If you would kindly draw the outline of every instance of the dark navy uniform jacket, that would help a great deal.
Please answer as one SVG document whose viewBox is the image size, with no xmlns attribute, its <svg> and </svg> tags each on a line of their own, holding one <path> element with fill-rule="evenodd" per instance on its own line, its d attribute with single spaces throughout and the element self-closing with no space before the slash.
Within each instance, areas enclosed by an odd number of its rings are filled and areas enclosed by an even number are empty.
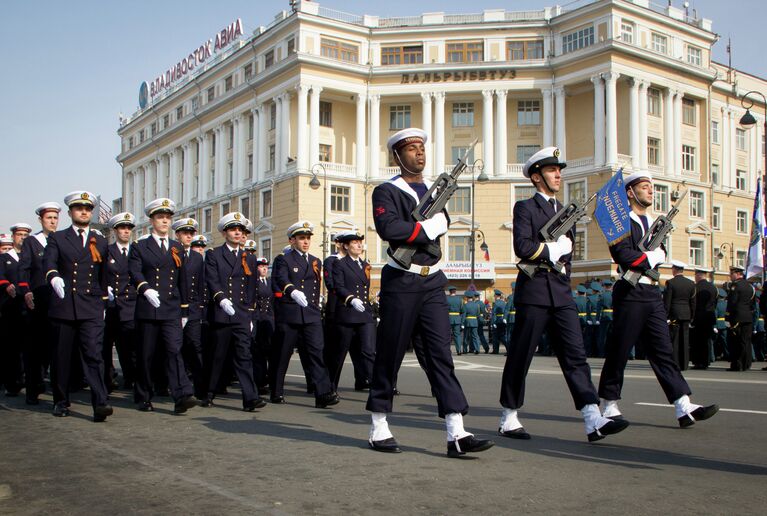
<svg viewBox="0 0 767 516">
<path fill-rule="evenodd" d="M 323 276 L 327 293 L 327 298 L 325 308 L 325 317 L 326 321 L 333 321 L 338 305 L 338 301 L 334 287 L 333 274 L 333 266 L 340 258 L 336 255 L 331 255 L 326 258 L 323 263 Z"/>
<path fill-rule="evenodd" d="M 273 310 L 274 294 L 271 285 L 271 280 L 267 277 L 265 283 L 261 281 L 261 278 L 257 278 L 256 283 L 257 287 L 256 291 L 255 314 L 255 320 L 260 321 L 267 321 L 274 322 L 274 308 Z"/>
<path fill-rule="evenodd" d="M 22 296 L 29 292 L 43 288 L 50 292 L 50 287 L 45 280 L 45 272 L 43 263 L 43 259 L 45 248 L 38 239 L 46 240 L 47 237 L 41 232 L 26 238 L 23 243 L 19 264 L 19 284 Z"/>
<path fill-rule="evenodd" d="M 346 324 L 373 323 L 372 307 L 369 302 L 370 278 L 370 264 L 366 261 L 362 261 L 362 268 L 357 262 L 347 255 L 334 263 L 333 270 L 333 282 L 338 300 L 335 322 Z M 365 312 L 359 312 L 351 306 L 351 301 L 356 298 L 361 300 L 365 306 Z"/>
<path fill-rule="evenodd" d="M 715 313 L 718 293 L 716 288 L 712 283 L 707 280 L 702 280 L 696 283 L 695 292 L 696 307 L 693 319 L 696 326 L 706 324 L 714 325 L 716 321 L 716 317 Z"/>
<path fill-rule="evenodd" d="M 516 202 L 513 211 L 513 243 L 515 253 L 523 262 L 542 265 L 550 264 L 548 248 L 539 238 L 539 231 L 556 213 L 553 207 L 540 195 L 536 193 L 531 199 Z M 573 304 L 570 284 L 571 254 L 566 254 L 559 259 L 565 264 L 564 275 L 545 269 L 536 270 L 532 279 L 520 271 L 517 277 L 513 301 L 515 305 L 529 304 L 534 305 L 559 307 Z M 572 230 L 568 235 L 574 243 L 574 234 Z M 561 209 L 562 205 L 557 200 L 557 208 Z"/>
<path fill-rule="evenodd" d="M 403 244 L 423 245 L 428 244 L 430 240 L 419 223 L 414 221 L 412 213 L 419 201 L 417 193 L 398 175 L 391 180 L 376 187 L 372 195 L 374 222 L 378 235 L 389 244 L 389 252 L 392 253 Z M 437 288 L 443 289 L 448 280 L 442 271 L 423 276 L 387 266 L 382 269 L 381 291 L 416 292 Z M 427 253 L 419 250 L 414 254 L 412 262 L 414 265 L 429 266 L 436 264 L 442 256 L 434 257 Z M 431 183 L 424 179 L 426 187 L 430 187 Z M 447 210 L 442 210 L 445 214 L 449 221 Z M 435 240 L 439 245 L 440 237 Z"/>
<path fill-rule="evenodd" d="M 0 255 L 0 306 L 5 310 L 12 308 L 16 309 L 21 308 L 23 296 L 20 292 L 19 285 L 19 267 L 20 257 L 14 250 L 13 251 Z M 6 290 L 12 283 L 16 288 L 16 297 L 12 298 L 7 294 Z"/>
<path fill-rule="evenodd" d="M 184 259 L 183 267 L 181 272 L 185 279 L 184 283 L 186 288 L 186 298 L 189 304 L 188 315 L 188 320 L 201 320 L 205 318 L 206 314 L 207 297 L 206 292 L 207 286 L 205 278 L 205 261 L 202 255 L 190 249 L 187 251 L 188 255 Z"/>
<path fill-rule="evenodd" d="M 50 296 L 49 317 L 66 320 L 103 319 L 107 303 L 107 274 L 108 244 L 105 238 L 92 230 L 88 231 L 85 247 L 73 226 L 66 229 L 50 234 L 43 258 L 44 267 L 47 271 L 45 278 L 48 283 L 55 277 L 61 277 L 65 285 L 64 290 L 65 296 L 63 300 L 54 294 Z"/>
<path fill-rule="evenodd" d="M 619 242 L 609 247 L 610 253 L 614 262 L 619 266 L 621 271 L 634 270 L 640 272 L 644 272 L 650 269 L 650 265 L 645 254 L 639 250 L 639 245 L 644 235 L 644 229 L 637 215 L 632 210 L 630 214 L 631 222 L 631 234 Z M 660 289 L 655 285 L 639 283 L 633 288 L 627 281 L 619 279 L 613 287 L 613 300 L 616 304 L 622 301 L 641 302 L 656 302 L 661 300 Z M 652 226 L 654 219 L 648 215 L 648 227 Z"/>
<path fill-rule="evenodd" d="M 733 327 L 739 323 L 749 323 L 753 322 L 753 311 L 754 307 L 755 291 L 751 284 L 746 279 L 741 279 L 731 283 L 728 290 L 726 314 L 726 319 Z"/>
<path fill-rule="evenodd" d="M 321 261 L 316 257 L 308 254 L 308 261 L 298 252 L 294 250 L 280 255 L 274 261 L 272 273 L 272 287 L 275 294 L 275 323 L 282 323 L 299 324 L 321 322 L 321 314 L 319 302 L 320 290 L 320 282 L 322 275 Z M 291 292 L 296 289 L 302 291 L 306 296 L 308 303 L 308 307 L 301 307 L 291 298 Z"/>
<path fill-rule="evenodd" d="M 133 320 L 135 317 L 135 311 L 137 295 L 135 287 L 130 281 L 129 261 L 128 256 L 123 256 L 121 248 L 115 243 L 109 245 L 108 250 L 107 271 L 108 285 L 113 288 L 114 301 L 109 302 L 109 308 L 113 307 L 117 309 L 119 320 L 124 322 Z"/>
<path fill-rule="evenodd" d="M 681 274 L 670 279 L 666 282 L 663 297 L 669 320 L 674 321 L 689 321 L 694 320 L 696 304 L 695 297 L 696 291 L 694 282 Z"/>
<path fill-rule="evenodd" d="M 131 245 L 129 256 L 129 266 L 132 282 L 137 289 L 136 318 L 146 320 L 160 320 L 179 319 L 187 314 L 188 308 L 187 292 L 183 270 L 183 246 L 175 240 L 168 238 L 168 251 L 164 254 L 152 235 Z M 154 289 L 159 293 L 160 307 L 155 309 L 143 294 L 147 289 Z"/>
<path fill-rule="evenodd" d="M 256 258 L 240 249 L 236 255 L 224 244 L 207 253 L 205 260 L 205 277 L 210 294 L 211 304 L 211 322 L 223 324 L 251 324 L 255 304 L 257 267 Z M 223 298 L 229 299 L 234 305 L 235 315 L 229 317 L 218 304 Z M 245 264 L 249 273 L 246 272 Z"/>
</svg>

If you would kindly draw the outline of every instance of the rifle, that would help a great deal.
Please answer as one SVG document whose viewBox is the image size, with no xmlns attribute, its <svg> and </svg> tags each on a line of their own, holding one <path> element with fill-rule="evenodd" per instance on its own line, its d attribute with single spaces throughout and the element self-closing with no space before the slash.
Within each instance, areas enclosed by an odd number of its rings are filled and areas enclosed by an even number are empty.
<svg viewBox="0 0 767 516">
<path fill-rule="evenodd" d="M 639 244 L 639 250 L 644 253 L 648 251 L 654 251 L 661 245 L 667 236 L 674 228 L 672 221 L 679 211 L 679 207 L 689 191 L 685 190 L 666 215 L 659 216 L 648 230 L 645 236 Z M 628 270 L 621 277 L 635 287 L 643 274 L 653 280 L 657 281 L 661 278 L 659 272 L 653 269 L 649 269 L 643 273 L 633 270 Z"/>
<path fill-rule="evenodd" d="M 555 242 L 559 237 L 568 233 L 575 225 L 581 217 L 585 215 L 587 207 L 596 199 L 597 194 L 595 193 L 581 205 L 576 202 L 572 202 L 557 212 L 539 231 L 539 236 L 544 243 Z M 535 263 L 527 263 L 521 262 L 517 264 L 517 268 L 523 272 L 529 277 L 533 277 L 537 267 Z M 564 265 L 560 260 L 551 264 L 553 269 L 558 273 L 563 273 Z"/>
<path fill-rule="evenodd" d="M 466 168 L 466 158 L 479 140 L 475 139 L 466 149 L 450 173 L 441 173 L 420 201 L 412 213 L 413 219 L 417 222 L 423 221 L 432 217 L 443 210 L 452 196 L 458 188 L 458 178 Z M 401 244 L 392 255 L 393 260 L 401 267 L 409 269 L 412 263 L 413 256 L 418 249 L 422 250 L 435 257 L 439 257 L 441 253 L 441 247 L 435 242 L 430 242 L 422 246 L 406 244 Z"/>
</svg>

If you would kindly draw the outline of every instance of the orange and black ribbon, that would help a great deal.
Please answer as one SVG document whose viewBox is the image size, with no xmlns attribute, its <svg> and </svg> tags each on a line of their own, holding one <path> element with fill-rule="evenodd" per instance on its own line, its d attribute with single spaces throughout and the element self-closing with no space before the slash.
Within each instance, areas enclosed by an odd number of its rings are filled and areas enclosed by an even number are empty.
<svg viewBox="0 0 767 516">
<path fill-rule="evenodd" d="M 312 267 L 315 274 L 318 282 L 321 281 L 321 276 L 319 268 L 319 260 L 315 259 L 312 263 Z"/>
<path fill-rule="evenodd" d="M 246 276 L 250 276 L 253 274 L 252 273 L 247 263 L 246 257 L 246 253 L 243 252 L 241 257 L 242 265 L 244 272 Z"/>
<path fill-rule="evenodd" d="M 95 237 L 91 237 L 89 241 L 89 248 L 91 255 L 93 263 L 102 263 L 102 258 L 97 248 L 96 243 L 97 242 Z"/>
<path fill-rule="evenodd" d="M 176 268 L 180 268 L 182 264 L 181 257 L 180 257 L 178 249 L 176 247 L 172 247 L 171 250 L 171 254 L 174 261 Z"/>
<path fill-rule="evenodd" d="M 365 275 L 368 281 L 370 280 L 371 274 L 371 266 L 368 262 L 365 266 Z"/>
</svg>

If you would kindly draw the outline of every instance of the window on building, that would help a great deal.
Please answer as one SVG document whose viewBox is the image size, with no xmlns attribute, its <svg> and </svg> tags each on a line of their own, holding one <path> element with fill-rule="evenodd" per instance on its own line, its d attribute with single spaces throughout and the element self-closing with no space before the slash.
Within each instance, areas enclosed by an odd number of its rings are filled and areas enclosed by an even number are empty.
<svg viewBox="0 0 767 516">
<path fill-rule="evenodd" d="M 448 202 L 448 211 L 451 215 L 458 214 L 471 214 L 471 187 L 459 187 Z"/>
<path fill-rule="evenodd" d="M 272 216 L 272 190 L 265 190 L 261 192 L 261 218 L 268 218 Z"/>
<path fill-rule="evenodd" d="M 705 210 L 704 194 L 703 192 L 695 191 L 690 191 L 689 204 L 689 216 L 696 218 L 703 218 L 705 213 L 704 208 Z"/>
<path fill-rule="evenodd" d="M 682 101 L 683 123 L 689 125 L 696 125 L 696 103 L 693 99 L 683 98 Z"/>
<path fill-rule="evenodd" d="M 325 101 L 319 101 L 319 120 L 320 126 L 327 127 L 332 127 L 332 103 Z"/>
<path fill-rule="evenodd" d="M 743 191 L 747 191 L 747 173 L 745 170 L 737 169 L 736 172 L 736 189 Z"/>
<path fill-rule="evenodd" d="M 332 146 L 327 144 L 319 144 L 319 155 L 318 157 L 319 161 L 328 162 L 332 162 Z"/>
<path fill-rule="evenodd" d="M 214 191 L 214 186 L 216 183 L 216 173 L 215 166 L 212 166 L 210 170 L 210 176 L 209 174 L 210 179 L 208 183 L 209 187 L 209 193 Z"/>
<path fill-rule="evenodd" d="M 355 63 L 359 63 L 359 49 L 357 45 L 352 44 L 336 40 L 325 38 L 321 38 L 321 55 L 332 59 Z"/>
<path fill-rule="evenodd" d="M 276 151 L 275 146 L 274 144 L 269 146 L 269 157 L 268 170 L 273 171 L 275 170 L 276 160 Z"/>
<path fill-rule="evenodd" d="M 564 35 L 562 37 L 562 53 L 565 54 L 590 46 L 594 44 L 594 30 L 593 26 L 588 26 Z"/>
<path fill-rule="evenodd" d="M 692 172 L 696 171 L 696 148 L 692 146 L 686 145 L 682 145 L 682 167 L 683 171 Z"/>
<path fill-rule="evenodd" d="M 296 48 L 295 43 L 296 42 L 295 38 L 290 38 L 287 42 L 287 55 L 290 55 L 296 52 Z"/>
<path fill-rule="evenodd" d="M 170 125 L 170 116 L 169 114 L 165 114 L 163 117 L 163 129 L 167 129 Z"/>
<path fill-rule="evenodd" d="M 711 135 L 712 143 L 717 144 L 721 143 L 720 142 L 719 129 L 719 122 L 717 121 L 713 121 L 712 119 L 711 126 Z"/>
<path fill-rule="evenodd" d="M 519 126 L 534 125 L 540 125 L 540 100 L 520 100 L 518 103 L 518 118 L 517 122 Z"/>
<path fill-rule="evenodd" d="M 381 52 L 381 66 L 394 65 L 400 65 L 419 64 L 423 63 L 423 45 L 412 45 L 410 46 L 398 46 L 382 47 Z"/>
<path fill-rule="evenodd" d="M 224 86 L 225 92 L 230 92 L 233 88 L 233 77 L 234 76 L 230 75 L 224 79 Z"/>
<path fill-rule="evenodd" d="M 721 230 L 722 220 L 722 210 L 721 206 L 713 206 L 712 213 L 712 229 L 717 230 Z"/>
<path fill-rule="evenodd" d="M 228 150 L 233 148 L 234 136 L 234 124 L 230 124 L 228 127 L 228 131 L 227 146 Z"/>
<path fill-rule="evenodd" d="M 695 66 L 702 66 L 702 49 L 689 45 L 687 47 L 687 62 Z"/>
<path fill-rule="evenodd" d="M 210 148 L 212 157 L 215 157 L 216 153 L 216 146 L 217 148 L 216 142 L 217 138 L 216 136 L 216 132 L 212 132 L 210 140 L 211 140 L 211 144 Z"/>
<path fill-rule="evenodd" d="M 746 267 L 747 253 L 746 251 L 739 250 L 737 251 L 736 252 L 736 265 L 740 267 Z"/>
<path fill-rule="evenodd" d="M 654 204 L 653 208 L 656 213 L 667 213 L 669 209 L 669 189 L 668 185 L 656 184 L 653 185 L 654 195 Z"/>
<path fill-rule="evenodd" d="M 661 143 L 660 138 L 648 137 L 647 142 L 647 157 L 649 165 L 660 165 L 660 155 Z"/>
<path fill-rule="evenodd" d="M 264 54 L 264 68 L 267 69 L 274 65 L 275 60 L 275 56 L 274 49 L 271 49 Z"/>
<path fill-rule="evenodd" d="M 746 151 L 746 131 L 740 128 L 736 128 L 736 150 Z"/>
<path fill-rule="evenodd" d="M 247 166 L 247 170 L 246 170 L 244 175 L 246 179 L 248 179 L 252 178 L 253 162 L 253 154 L 251 153 L 252 154 L 248 154 Z"/>
<path fill-rule="evenodd" d="M 576 229 L 575 234 L 575 241 L 573 245 L 572 254 L 572 261 L 586 260 L 586 229 Z"/>
<path fill-rule="evenodd" d="M 621 40 L 626 43 L 633 44 L 634 40 L 634 24 L 625 20 L 621 20 Z"/>
<path fill-rule="evenodd" d="M 208 88 L 207 93 L 207 98 L 206 102 L 209 103 L 213 101 L 215 97 L 215 86 L 212 86 Z"/>
<path fill-rule="evenodd" d="M 565 184 L 565 203 L 576 202 L 584 202 L 586 199 L 586 183 L 584 179 L 579 181 L 570 182 Z"/>
<path fill-rule="evenodd" d="M 234 187 L 233 167 L 233 162 L 229 160 L 228 165 L 228 177 L 227 184 L 229 185 L 233 185 Z"/>
<path fill-rule="evenodd" d="M 719 164 L 715 163 L 711 163 L 711 180 L 714 186 L 719 186 L 721 185 L 721 181 L 720 170 Z"/>
<path fill-rule="evenodd" d="M 467 146 L 455 146 L 451 148 L 451 163 L 456 164 L 462 156 Z M 466 159 L 466 163 L 470 164 L 474 162 L 474 149 L 471 149 Z"/>
<path fill-rule="evenodd" d="M 481 41 L 466 41 L 462 42 L 448 43 L 446 49 L 448 63 L 457 63 L 480 62 L 484 60 L 484 43 Z"/>
<path fill-rule="evenodd" d="M 350 213 L 351 187 L 338 185 L 331 185 L 330 192 L 330 211 L 338 213 Z"/>
<path fill-rule="evenodd" d="M 507 42 L 507 61 L 513 61 L 529 60 L 538 59 L 542 59 L 544 50 L 543 40 L 525 40 L 521 41 L 511 41 Z"/>
<path fill-rule="evenodd" d="M 150 128 L 150 134 L 153 138 L 157 132 L 157 124 L 156 122 L 152 122 Z"/>
<path fill-rule="evenodd" d="M 198 110 L 199 106 L 199 96 L 194 96 L 191 100 L 191 106 L 192 112 L 196 112 Z"/>
<path fill-rule="evenodd" d="M 748 231 L 748 212 L 743 210 L 736 210 L 736 232 L 740 234 L 746 234 Z"/>
<path fill-rule="evenodd" d="M 145 131 L 143 128 L 139 133 L 139 143 L 143 143 L 145 140 Z"/>
<path fill-rule="evenodd" d="M 656 33 L 652 33 L 652 47 L 653 51 L 663 54 L 667 54 L 667 37 L 663 35 Z"/>
<path fill-rule="evenodd" d="M 651 87 L 647 89 L 647 98 L 648 114 L 655 116 L 661 116 L 662 111 L 661 96 L 659 89 Z"/>
<path fill-rule="evenodd" d="M 134 147 L 134 137 L 132 136 L 130 136 L 128 140 L 128 148 L 131 149 Z"/>
<path fill-rule="evenodd" d="M 210 233 L 212 226 L 212 208 L 207 208 L 203 210 L 203 233 Z"/>
<path fill-rule="evenodd" d="M 471 258 L 469 244 L 470 246 L 470 236 L 448 236 L 448 261 L 470 261 Z"/>
<path fill-rule="evenodd" d="M 255 119 L 252 115 L 248 117 L 248 140 L 252 140 L 254 136 L 254 129 Z"/>
<path fill-rule="evenodd" d="M 474 103 L 453 103 L 452 114 L 452 123 L 453 127 L 474 127 Z"/>
<path fill-rule="evenodd" d="M 390 107 L 390 130 L 397 130 L 411 127 L 411 107 L 408 105 L 394 105 Z"/>
<path fill-rule="evenodd" d="M 240 208 L 239 210 L 245 218 L 250 218 L 250 198 L 248 197 L 244 197 L 240 198 Z"/>
<path fill-rule="evenodd" d="M 531 186 L 514 186 L 514 201 L 517 202 L 531 198 L 536 192 L 535 187 Z"/>
<path fill-rule="evenodd" d="M 245 81 L 249 81 L 253 76 L 253 63 L 249 63 L 244 66 L 244 79 Z"/>
<path fill-rule="evenodd" d="M 517 145 L 516 152 L 516 163 L 524 163 L 534 154 L 540 149 L 540 145 Z"/>
<path fill-rule="evenodd" d="M 270 106 L 270 112 L 269 129 L 273 131 L 276 127 L 276 103 L 271 103 Z"/>
<path fill-rule="evenodd" d="M 231 205 L 230 202 L 226 201 L 222 202 L 220 206 L 221 210 L 221 216 L 226 215 L 224 214 L 230 213 L 231 209 Z"/>
<path fill-rule="evenodd" d="M 702 240 L 694 239 L 690 239 L 689 244 L 689 259 L 690 265 L 699 266 L 704 266 L 704 248 L 705 242 Z"/>
<path fill-rule="evenodd" d="M 177 121 L 182 119 L 183 117 L 183 106 L 179 106 L 176 110 L 176 119 Z"/>
</svg>

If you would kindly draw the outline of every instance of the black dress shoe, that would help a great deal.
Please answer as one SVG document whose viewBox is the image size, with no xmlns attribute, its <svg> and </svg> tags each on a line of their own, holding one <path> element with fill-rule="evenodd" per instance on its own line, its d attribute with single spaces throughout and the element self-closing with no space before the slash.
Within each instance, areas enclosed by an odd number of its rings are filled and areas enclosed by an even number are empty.
<svg viewBox="0 0 767 516">
<path fill-rule="evenodd" d="M 335 392 L 331 392 L 318 396 L 315 401 L 315 408 L 326 408 L 330 406 L 338 404 L 340 400 L 339 396 Z"/>
<path fill-rule="evenodd" d="M 203 407 L 208 408 L 213 407 L 214 403 L 211 397 L 206 397 L 200 402 L 200 406 Z"/>
<path fill-rule="evenodd" d="M 29 405 L 39 405 L 39 400 L 37 396 L 31 397 L 33 396 L 27 396 L 26 399 L 26 404 Z"/>
<path fill-rule="evenodd" d="M 710 418 L 716 414 L 719 409 L 718 405 L 715 404 L 707 406 L 702 406 L 692 411 L 690 415 L 685 415 L 679 418 L 678 421 L 681 428 L 685 428 L 693 425 L 697 421 L 702 421 Z"/>
<path fill-rule="evenodd" d="M 246 401 L 243 405 L 243 411 L 249 412 L 253 412 L 255 409 L 259 409 L 265 407 L 267 403 L 263 398 L 257 398 L 250 400 Z"/>
<path fill-rule="evenodd" d="M 500 427 L 498 430 L 498 433 L 503 436 L 509 438 L 523 440 L 528 440 L 532 438 L 529 433 L 525 431 L 524 427 L 520 427 L 512 430 L 503 431 Z"/>
<path fill-rule="evenodd" d="M 194 407 L 199 403 L 193 396 L 189 395 L 187 396 L 182 396 L 179 400 L 175 402 L 174 409 L 174 414 L 180 414 L 184 413 L 189 409 Z"/>
<path fill-rule="evenodd" d="M 5 396 L 8 397 L 18 397 L 20 391 L 16 390 L 9 390 L 11 391 L 6 391 Z"/>
<path fill-rule="evenodd" d="M 375 441 L 371 440 L 368 441 L 370 448 L 376 451 L 387 453 L 401 453 L 401 449 L 399 448 L 398 444 L 394 438 L 391 437 L 384 440 Z"/>
<path fill-rule="evenodd" d="M 629 426 L 629 422 L 624 419 L 616 420 L 618 419 L 609 419 L 609 422 L 588 434 L 588 442 L 594 442 L 603 439 L 608 435 L 616 434 L 624 430 Z"/>
<path fill-rule="evenodd" d="M 153 406 L 151 402 L 144 402 L 140 404 L 139 405 L 138 410 L 144 412 L 151 412 L 154 410 Z"/>
<path fill-rule="evenodd" d="M 66 417 L 70 415 L 70 411 L 67 406 L 66 402 L 57 402 L 54 406 L 53 415 L 57 417 Z"/>
<path fill-rule="evenodd" d="M 129 381 L 125 380 L 123 384 L 123 390 L 132 390 L 134 386 L 134 382 L 133 381 Z"/>
<path fill-rule="evenodd" d="M 285 404 L 286 402 L 284 396 L 273 396 L 271 397 L 270 398 L 270 402 L 273 404 Z"/>
<path fill-rule="evenodd" d="M 369 389 L 370 387 L 370 383 L 366 381 L 367 382 L 361 383 L 355 383 L 355 388 L 354 386 L 355 391 L 364 391 Z"/>
<path fill-rule="evenodd" d="M 393 395 L 397 396 L 401 394 L 399 390 L 396 388 L 394 388 L 393 393 Z"/>
<path fill-rule="evenodd" d="M 479 351 L 475 351 L 474 354 L 477 355 L 479 354 Z"/>
<path fill-rule="evenodd" d="M 98 422 L 105 421 L 107 417 L 113 415 L 113 410 L 112 406 L 108 404 L 100 405 L 94 407 L 94 421 Z"/>
<path fill-rule="evenodd" d="M 461 356 L 463 354 L 461 352 L 457 352 L 457 356 Z"/>
<path fill-rule="evenodd" d="M 472 435 L 456 440 L 447 442 L 447 455 L 451 458 L 457 458 L 468 453 L 484 451 L 494 446 L 494 442 L 490 440 L 478 439 Z"/>
<path fill-rule="evenodd" d="M 726 371 L 734 372 L 738 372 L 742 371 L 742 369 L 738 367 L 730 366 L 732 367 L 727 368 Z"/>
<path fill-rule="evenodd" d="M 269 395 L 270 391 L 268 387 L 264 386 L 260 387 L 258 387 L 258 394 L 261 396 Z"/>
<path fill-rule="evenodd" d="M 314 385 L 307 385 L 306 392 L 308 394 L 315 394 L 315 392 L 316 390 Z"/>
</svg>

